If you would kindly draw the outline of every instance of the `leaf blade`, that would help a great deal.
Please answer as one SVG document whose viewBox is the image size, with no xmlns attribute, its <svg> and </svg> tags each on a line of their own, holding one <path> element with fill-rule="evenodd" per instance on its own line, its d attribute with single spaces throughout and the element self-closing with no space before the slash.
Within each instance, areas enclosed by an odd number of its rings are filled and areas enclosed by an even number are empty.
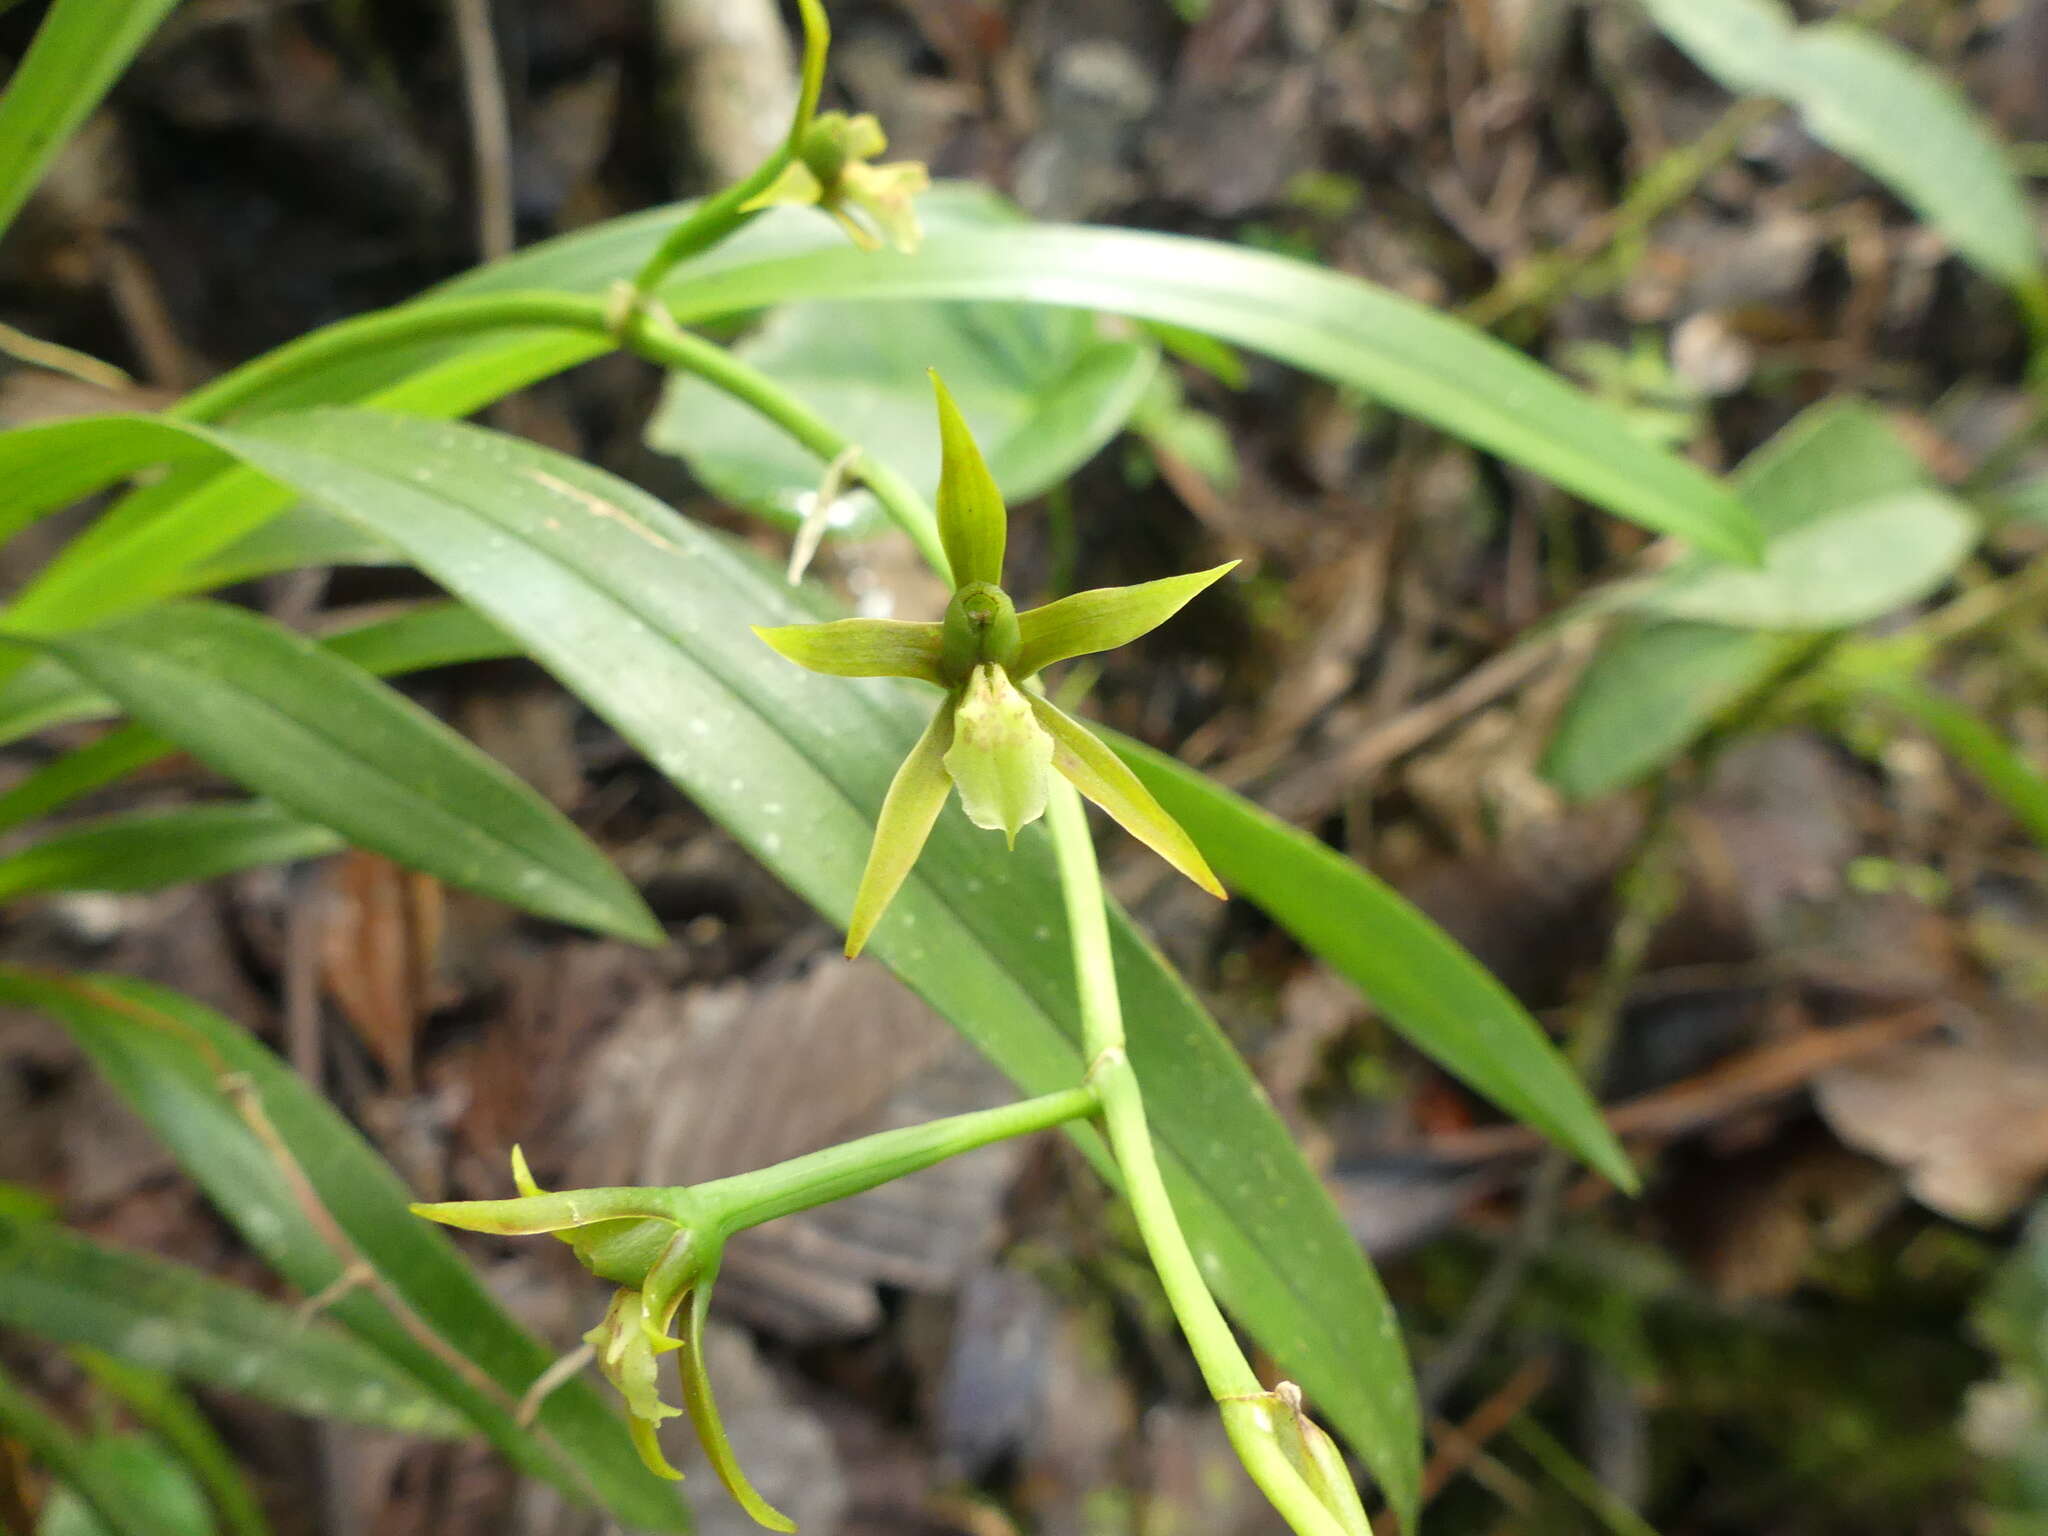
<svg viewBox="0 0 2048 1536">
<path fill-rule="evenodd" d="M 0 1218 L 0 1323 L 58 1344 L 91 1346 L 173 1376 L 276 1403 L 295 1412 L 436 1437 L 466 1434 L 466 1422 L 364 1344 L 328 1326 L 300 1318 L 291 1309 L 184 1265 L 99 1244 L 52 1223 L 34 1228 Z"/>
<path fill-rule="evenodd" d="M 1356 985 L 1407 1039 L 1508 1112 L 1534 1126 L 1625 1190 L 1634 1190 L 1637 1177 L 1587 1089 L 1528 1013 L 1497 981 L 1428 918 L 1366 870 L 1295 828 L 1155 750 L 1118 736 L 1111 744 L 1235 887 Z"/>
<path fill-rule="evenodd" d="M 1878 33 L 1844 20 L 1799 27 L 1775 0 L 1642 0 L 1660 29 L 1733 93 L 1775 96 L 1795 106 L 1812 135 L 1889 187 L 1976 266 L 2016 289 L 2037 286 L 2042 280 L 2042 252 L 2024 191 L 2006 155 L 1962 93 L 1934 70 Z"/>
<path fill-rule="evenodd" d="M 124 67 L 173 8 L 178 0 L 55 0 L 0 98 L 0 233 L 5 231 L 59 150 L 98 103 Z"/>
<path fill-rule="evenodd" d="M 335 832 L 274 806 L 259 802 L 125 813 L 61 829 L 26 848 L 0 859 L 0 900 L 63 891 L 140 892 L 225 875 L 253 867 L 317 857 L 340 850 L 344 840 Z"/>
<path fill-rule="evenodd" d="M 329 650 L 242 610 L 188 599 L 40 640 L 68 666 L 115 698 L 134 718 L 226 774 L 367 848 L 521 908 L 643 942 L 660 942 L 661 929 L 620 875 L 566 820 L 526 785 L 421 709 Z"/>
</svg>

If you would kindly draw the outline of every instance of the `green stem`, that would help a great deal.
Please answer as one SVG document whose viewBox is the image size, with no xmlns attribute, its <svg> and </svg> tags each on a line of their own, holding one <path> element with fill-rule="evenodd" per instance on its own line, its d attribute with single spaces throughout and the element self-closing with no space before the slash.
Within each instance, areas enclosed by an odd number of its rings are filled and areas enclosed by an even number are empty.
<svg viewBox="0 0 2048 1536">
<path fill-rule="evenodd" d="M 1344 1536 L 1340 1527 L 1288 1461 L 1275 1438 L 1272 1399 L 1257 1378 L 1211 1293 L 1172 1206 L 1149 1132 L 1139 1083 L 1128 1056 L 1101 878 L 1080 795 L 1064 778 L 1054 777 L 1047 812 L 1068 921 L 1080 1004 L 1084 1052 L 1089 1058 L 1089 1079 L 1100 1097 L 1107 1133 L 1146 1249 L 1241 1460 L 1276 1509 L 1301 1536 Z"/>
<path fill-rule="evenodd" d="M 799 0 L 805 41 L 799 99 L 789 132 L 783 143 L 748 177 L 703 203 L 670 233 L 633 279 L 634 290 L 643 295 L 650 293 L 676 265 L 722 241 L 754 216 L 745 206 L 766 191 L 793 161 L 815 114 L 822 89 L 824 66 L 830 38 L 829 24 L 820 0 Z"/>
<path fill-rule="evenodd" d="M 601 337 L 659 365 L 694 373 L 750 406 L 827 464 L 851 454 L 853 470 L 943 578 L 949 571 L 933 514 L 919 493 L 895 471 L 868 454 L 773 379 L 719 346 L 682 329 L 659 306 L 642 304 L 623 311 L 614 301 L 588 295 L 538 291 L 425 300 L 325 327 L 232 372 L 181 399 L 167 414 L 199 423 L 219 420 L 298 374 L 408 343 L 491 331 L 552 328 Z"/>
<path fill-rule="evenodd" d="M 765 1168 L 693 1187 L 692 1196 L 703 1203 L 726 1234 L 854 1195 L 966 1152 L 1096 1114 L 1100 1106 L 1096 1089 L 1085 1085 L 1001 1107 L 949 1117 L 921 1125 L 878 1133 Z"/>
<path fill-rule="evenodd" d="M 770 378 L 722 347 L 681 329 L 662 311 L 654 311 L 626 332 L 624 345 L 648 360 L 695 374 L 761 413 L 827 465 L 850 455 L 851 471 L 872 491 L 895 522 L 914 540 L 922 556 L 942 579 L 951 582 L 950 566 L 939 536 L 936 518 L 919 493 L 894 469 L 859 448 L 857 444 Z"/>
</svg>

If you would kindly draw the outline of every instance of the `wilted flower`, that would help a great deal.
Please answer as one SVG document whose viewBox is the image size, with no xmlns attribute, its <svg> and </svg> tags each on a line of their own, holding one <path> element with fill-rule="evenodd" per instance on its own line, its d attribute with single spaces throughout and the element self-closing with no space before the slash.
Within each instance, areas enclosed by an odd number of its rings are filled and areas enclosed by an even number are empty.
<svg viewBox="0 0 2048 1536">
<path fill-rule="evenodd" d="M 866 113 L 853 117 L 835 112 L 820 114 L 807 128 L 794 159 L 768 188 L 744 206 L 750 211 L 776 205 L 815 206 L 832 215 L 857 245 L 866 250 L 878 250 L 884 242 L 905 254 L 915 252 L 922 235 L 912 200 L 930 186 L 928 169 L 920 162 L 868 163 L 887 148 L 887 139 L 876 118 Z M 857 209 L 866 222 L 852 216 Z"/>
<path fill-rule="evenodd" d="M 1237 563 L 1133 586 L 1084 591 L 1020 614 L 1000 586 L 1006 542 L 1007 510 L 981 454 L 944 385 L 935 376 L 943 456 L 937 511 L 942 541 L 957 585 L 941 623 L 863 619 L 755 630 L 768 645 L 810 670 L 837 676 L 914 678 L 945 690 L 946 697 L 887 791 L 849 926 L 846 954 L 857 955 L 914 863 L 953 788 L 975 825 L 1003 831 L 1013 846 L 1018 831 L 1045 812 L 1052 768 L 1203 889 L 1221 898 L 1224 892 L 1190 838 L 1109 747 L 1026 684 L 1053 662 L 1121 646 L 1157 627 Z"/>
<path fill-rule="evenodd" d="M 726 1234 L 686 1187 L 610 1187 L 551 1193 L 539 1190 L 518 1147 L 512 1153 L 513 1178 L 521 1199 L 412 1205 L 412 1213 L 446 1225 L 499 1235 L 553 1234 L 572 1248 L 587 1270 L 619 1285 L 601 1323 L 584 1336 L 602 1372 L 626 1400 L 633 1442 L 649 1470 L 670 1480 L 682 1478 L 662 1455 L 656 1432 L 660 1423 L 683 1412 L 662 1400 L 659 1383 L 660 1357 L 678 1352 L 684 1404 L 705 1453 L 726 1488 L 756 1522 L 775 1531 L 792 1532 L 796 1526 L 759 1496 L 737 1464 L 716 1409 L 704 1363 L 703 1328 Z M 681 1337 L 670 1331 L 687 1303 Z"/>
</svg>

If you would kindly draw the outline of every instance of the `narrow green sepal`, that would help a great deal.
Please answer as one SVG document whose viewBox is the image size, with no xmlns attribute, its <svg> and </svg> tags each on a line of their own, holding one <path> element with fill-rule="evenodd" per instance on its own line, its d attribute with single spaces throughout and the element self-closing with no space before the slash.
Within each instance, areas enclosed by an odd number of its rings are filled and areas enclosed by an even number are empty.
<svg viewBox="0 0 2048 1536">
<path fill-rule="evenodd" d="M 941 537 L 956 590 L 978 582 L 1000 587 L 1006 547 L 1007 515 L 1005 504 L 979 447 L 942 380 L 935 371 L 931 375 L 937 403 L 942 451 L 942 467 L 936 510 Z"/>
<path fill-rule="evenodd" d="M 515 1199 L 412 1204 L 411 1213 L 450 1227 L 504 1236 L 538 1235 L 588 1227 L 599 1223 L 648 1219 L 671 1222 L 676 1219 L 670 1206 L 660 1198 L 666 1191 L 624 1187 L 524 1196 Z"/>
<path fill-rule="evenodd" d="M 857 956 L 916 861 L 952 788 L 943 760 L 953 738 L 953 707 L 950 699 L 936 711 L 929 725 L 894 777 L 877 818 L 876 830 L 851 914 L 845 952 L 849 958 Z"/>
<path fill-rule="evenodd" d="M 793 1533 L 797 1528 L 793 1521 L 769 1504 L 751 1484 L 733 1451 L 716 1408 L 704 1356 L 703 1334 L 711 1281 L 707 1278 L 694 1293 L 681 1362 L 684 1403 L 710 1465 L 731 1496 L 756 1523 L 776 1532 Z"/>
<path fill-rule="evenodd" d="M 1239 563 L 1234 560 L 1207 570 L 1130 586 L 1093 589 L 1077 593 L 1018 615 L 1021 644 L 1013 674 L 1020 682 L 1055 662 L 1122 646 L 1156 628 Z"/>
<path fill-rule="evenodd" d="M 1031 703 L 998 665 L 986 664 L 976 667 L 954 710 L 954 742 L 944 758 L 945 769 L 960 792 L 963 810 L 976 826 L 1004 832 L 1012 849 L 1019 829 L 1042 816 L 1048 800 L 1055 743 L 1035 714 Z"/>
<path fill-rule="evenodd" d="M 1055 743 L 1053 766 L 1087 798 L 1210 895 L 1224 900 L 1227 894 L 1186 831 L 1157 801 L 1116 754 L 1081 724 L 1042 698 L 1031 695 L 1030 706 Z"/>
<path fill-rule="evenodd" d="M 510 1156 L 514 1184 L 520 1195 L 526 1197 L 537 1197 L 545 1194 L 533 1176 L 520 1144 L 514 1144 Z"/>
<path fill-rule="evenodd" d="M 855 618 L 824 623 L 774 627 L 754 627 L 754 633 L 779 654 L 816 673 L 849 677 L 904 677 L 947 687 L 940 669 L 942 626 L 937 623 Z"/>
</svg>

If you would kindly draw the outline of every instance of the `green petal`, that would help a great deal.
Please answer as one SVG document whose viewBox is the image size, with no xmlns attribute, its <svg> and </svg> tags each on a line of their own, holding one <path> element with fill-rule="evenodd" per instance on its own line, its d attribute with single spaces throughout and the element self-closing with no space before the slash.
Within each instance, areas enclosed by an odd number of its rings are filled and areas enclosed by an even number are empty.
<svg viewBox="0 0 2048 1536">
<path fill-rule="evenodd" d="M 930 189 L 929 173 L 923 164 L 916 162 L 897 162 L 881 166 L 849 165 L 841 177 L 841 200 L 860 208 L 874 224 L 889 245 L 902 254 L 915 254 L 922 241 L 922 229 L 915 208 L 915 196 Z"/>
<path fill-rule="evenodd" d="M 603 1320 L 583 1337 L 595 1352 L 600 1370 L 626 1400 L 633 1442 L 648 1470 L 668 1480 L 680 1480 L 683 1475 L 668 1464 L 662 1453 L 655 1430 L 663 1419 L 678 1416 L 681 1410 L 662 1402 L 658 1391 L 659 1362 L 645 1332 L 642 1299 L 638 1290 L 622 1289 L 616 1292 Z"/>
<path fill-rule="evenodd" d="M 934 372 L 932 376 L 937 401 L 942 449 L 942 472 L 937 498 L 937 519 L 955 590 L 977 581 L 1001 586 L 1006 540 L 1006 507 L 979 448 L 941 378 Z"/>
<path fill-rule="evenodd" d="M 1122 646 L 1162 624 L 1194 597 L 1240 563 L 1232 561 L 1208 570 L 1135 585 L 1083 591 L 1018 615 L 1023 644 L 1013 674 L 1021 681 L 1054 662 Z"/>
<path fill-rule="evenodd" d="M 1036 719 L 1029 700 L 1017 690 L 1001 667 L 984 663 L 976 667 L 954 711 L 954 740 L 942 761 L 960 795 L 964 812 L 977 827 L 1004 832 L 1012 849 L 1019 829 L 1044 815 L 1049 793 L 1049 776 L 1055 743 Z"/>
<path fill-rule="evenodd" d="M 945 687 L 939 668 L 941 626 L 936 623 L 856 618 L 825 623 L 754 629 L 755 634 L 781 655 L 816 673 L 849 677 L 907 677 Z"/>
<path fill-rule="evenodd" d="M 704 1319 L 708 1309 L 709 1289 L 708 1282 L 695 1292 L 681 1363 L 684 1402 L 711 1467 L 734 1499 L 756 1523 L 774 1531 L 789 1533 L 797 1530 L 794 1523 L 766 1502 L 750 1483 L 733 1452 L 718 1415 L 704 1361 L 703 1344 Z"/>
<path fill-rule="evenodd" d="M 876 831 L 854 904 L 845 951 L 849 958 L 858 954 L 917 859 L 953 785 L 942 761 L 953 737 L 953 706 L 950 699 L 936 712 L 929 726 L 895 775 L 878 816 Z"/>
<path fill-rule="evenodd" d="M 677 1229 L 639 1287 L 642 1300 L 642 1326 L 656 1355 L 678 1347 L 678 1342 L 667 1334 L 676 1311 L 693 1286 L 700 1284 L 705 1274 L 716 1272 L 717 1244 L 696 1228 Z"/>
<path fill-rule="evenodd" d="M 1054 766 L 1090 800 L 1209 894 L 1225 900 L 1227 894 L 1186 832 L 1150 794 L 1127 766 L 1083 725 L 1035 695 L 1031 699 L 1032 710 L 1055 740 Z"/>
</svg>

